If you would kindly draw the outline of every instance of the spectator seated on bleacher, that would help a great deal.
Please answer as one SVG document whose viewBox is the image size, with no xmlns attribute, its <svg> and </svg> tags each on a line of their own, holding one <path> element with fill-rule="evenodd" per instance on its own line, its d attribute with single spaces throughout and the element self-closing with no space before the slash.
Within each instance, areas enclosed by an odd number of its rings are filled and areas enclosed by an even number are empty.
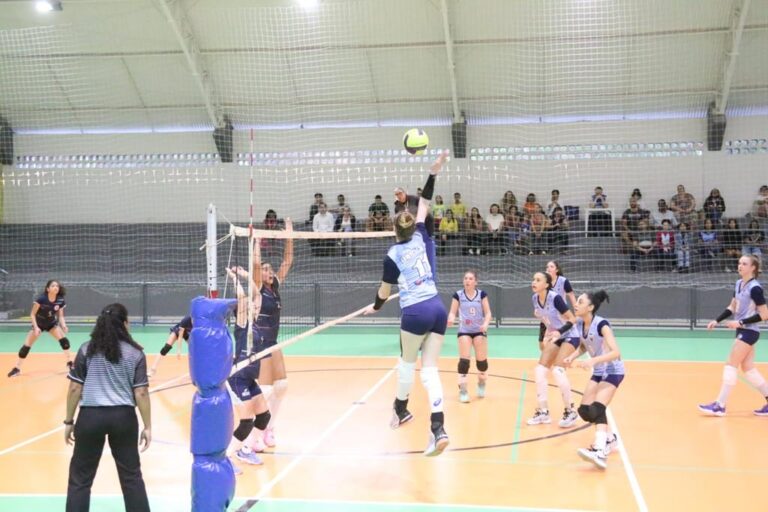
<svg viewBox="0 0 768 512">
<path fill-rule="evenodd" d="M 677 227 L 678 222 L 674 212 L 673 212 L 667 208 L 667 203 L 665 199 L 659 199 L 657 211 L 653 212 L 651 216 L 653 222 L 653 226 L 658 229 L 661 229 L 664 220 L 668 220 L 673 228 Z"/>
<path fill-rule="evenodd" d="M 495 203 L 490 206 L 489 213 L 486 218 L 486 223 L 488 231 L 488 249 L 490 253 L 496 253 L 501 254 L 507 252 L 505 240 L 504 223 L 504 215 L 501 214 L 499 205 Z"/>
<path fill-rule="evenodd" d="M 660 230 L 656 234 L 656 238 L 655 249 L 657 257 L 657 270 L 669 270 L 674 268 L 676 259 L 675 244 L 675 238 L 676 234 L 669 219 L 664 219 Z"/>
<path fill-rule="evenodd" d="M 531 226 L 529 238 L 529 253 L 545 255 L 549 249 L 548 238 L 548 230 L 549 222 L 544 213 L 543 209 L 540 207 L 529 215 Z"/>
<path fill-rule="evenodd" d="M 431 205 L 431 209 L 432 215 L 434 219 L 434 226 L 435 230 L 438 230 L 441 220 L 444 218 L 447 207 L 444 203 L 443 199 L 441 195 L 437 195 L 434 197 L 434 201 Z"/>
<path fill-rule="evenodd" d="M 643 261 L 655 261 L 655 255 L 654 247 L 655 243 L 655 233 L 650 227 L 647 219 L 643 218 L 637 223 L 637 230 L 632 232 L 632 251 L 630 254 L 630 272 L 637 272 L 639 263 Z"/>
<path fill-rule="evenodd" d="M 762 220 L 768 220 L 768 185 L 762 185 L 759 189 L 758 195 L 753 204 L 752 213 L 751 211 L 752 217 Z"/>
<path fill-rule="evenodd" d="M 372 232 L 391 231 L 393 230 L 393 226 L 391 218 L 381 210 L 376 210 L 366 221 L 366 231 Z"/>
<path fill-rule="evenodd" d="M 559 198 L 560 192 L 556 189 L 551 190 L 551 198 L 546 210 L 546 216 L 551 219 L 554 212 L 555 208 L 562 208 L 559 202 Z"/>
<path fill-rule="evenodd" d="M 589 231 L 597 236 L 608 236 L 612 235 L 611 228 L 612 222 L 611 213 L 608 211 L 593 211 L 589 213 L 588 220 Z M 589 204 L 590 210 L 605 210 L 609 208 L 607 197 L 600 185 L 594 188 L 594 193 L 591 197 Z"/>
<path fill-rule="evenodd" d="M 314 203 L 310 206 L 309 211 L 309 218 L 307 222 L 307 226 L 312 226 L 315 215 L 318 213 L 320 203 L 323 203 L 323 194 L 318 192 L 314 194 Z"/>
<path fill-rule="evenodd" d="M 569 226 L 568 221 L 565 215 L 563 208 L 556 206 L 548 222 L 549 242 L 550 251 L 556 254 L 566 253 L 569 245 L 569 236 L 568 232 Z"/>
<path fill-rule="evenodd" d="M 763 245 L 765 240 L 765 236 L 757 219 L 752 219 L 749 224 L 748 228 L 744 232 L 742 248 L 742 254 L 745 255 L 753 254 L 760 258 L 762 254 Z"/>
<path fill-rule="evenodd" d="M 329 212 L 325 203 L 321 202 L 318 206 L 318 212 L 313 219 L 313 231 L 317 233 L 329 233 L 333 232 L 335 221 L 333 215 Z M 331 249 L 334 243 L 333 239 L 320 239 L 318 240 L 314 240 L 313 249 L 313 255 L 318 256 L 327 256 L 331 254 Z"/>
<path fill-rule="evenodd" d="M 720 238 L 723 250 L 725 260 L 724 267 L 725 272 L 735 271 L 738 266 L 738 260 L 742 254 L 741 252 L 743 239 L 743 234 L 739 227 L 738 222 L 734 217 L 727 220 L 725 228 L 721 230 Z"/>
<path fill-rule="evenodd" d="M 334 225 L 334 232 L 354 232 L 356 229 L 356 219 L 348 205 L 341 208 L 340 214 L 336 217 Z M 337 246 L 341 248 L 342 255 L 354 256 L 354 247 L 351 239 L 339 239 L 337 242 Z"/>
<path fill-rule="evenodd" d="M 466 244 L 465 253 L 478 255 L 486 253 L 487 230 L 486 225 L 477 207 L 472 207 L 466 225 Z"/>
<path fill-rule="evenodd" d="M 636 199 L 630 197 L 629 204 L 629 208 L 624 211 L 621 220 L 621 249 L 623 253 L 633 253 L 636 246 L 635 239 L 627 234 L 638 232 L 638 225 L 641 220 L 647 220 L 649 217 L 648 211 L 640 209 Z"/>
<path fill-rule="evenodd" d="M 720 242 L 718 238 L 718 233 L 714 226 L 712 219 L 706 218 L 702 228 L 699 232 L 698 236 L 699 254 L 701 259 L 702 267 L 711 270 L 715 268 L 721 249 Z"/>
<path fill-rule="evenodd" d="M 350 206 L 346 202 L 345 196 L 342 194 L 337 194 L 337 205 L 332 208 L 329 208 L 329 213 L 333 214 L 334 218 L 338 217 L 342 212 L 344 208 Z"/>
<path fill-rule="evenodd" d="M 724 199 L 717 188 L 713 188 L 703 204 L 702 209 L 705 219 L 710 219 L 716 228 L 720 223 L 726 208 Z"/>
<path fill-rule="evenodd" d="M 518 210 L 517 205 L 510 205 L 505 212 L 505 218 L 504 223 L 507 235 L 509 248 L 514 252 L 521 247 L 521 228 L 523 220 L 523 215 Z"/>
<path fill-rule="evenodd" d="M 443 219 L 442 219 L 438 228 L 438 244 L 437 255 L 445 255 L 448 248 L 455 243 L 455 241 L 459 236 L 459 222 L 454 218 L 452 209 L 448 208 L 445 212 Z"/>
<path fill-rule="evenodd" d="M 373 203 L 369 206 L 368 211 L 368 218 L 373 217 L 376 211 L 383 213 L 387 218 L 390 215 L 388 206 L 382 200 L 382 195 L 376 195 Z"/>
<path fill-rule="evenodd" d="M 462 198 L 460 192 L 455 192 L 453 195 L 454 199 L 454 203 L 449 207 L 452 209 L 454 217 L 459 223 L 461 230 L 465 227 L 464 225 L 466 221 L 467 213 L 466 205 L 462 202 Z"/>
<path fill-rule="evenodd" d="M 676 215 L 679 221 L 689 223 L 689 225 L 694 226 L 697 220 L 696 207 L 696 201 L 693 195 L 685 191 L 685 188 L 682 184 L 677 186 L 677 194 L 672 197 L 670 203 L 670 208 Z"/>
<path fill-rule="evenodd" d="M 506 214 L 510 207 L 513 206 L 517 207 L 517 200 L 515 194 L 510 190 L 505 192 L 503 197 L 501 201 L 501 210 Z"/>
<path fill-rule="evenodd" d="M 680 222 L 675 238 L 675 248 L 677 259 L 677 267 L 676 271 L 682 273 L 687 273 L 690 271 L 691 261 L 691 251 L 693 244 L 692 234 L 688 222 Z"/>
</svg>

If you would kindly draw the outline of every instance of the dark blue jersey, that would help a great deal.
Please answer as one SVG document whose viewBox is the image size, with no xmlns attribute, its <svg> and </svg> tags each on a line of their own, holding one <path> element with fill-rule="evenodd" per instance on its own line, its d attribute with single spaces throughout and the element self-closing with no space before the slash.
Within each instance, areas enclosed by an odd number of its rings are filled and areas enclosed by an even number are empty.
<svg viewBox="0 0 768 512">
<path fill-rule="evenodd" d="M 35 316 L 38 323 L 48 325 L 57 323 L 58 319 L 58 313 L 66 307 L 66 303 L 62 297 L 57 296 L 53 302 L 49 301 L 47 294 L 42 294 L 34 301 L 40 306 Z"/>
<path fill-rule="evenodd" d="M 184 329 L 183 339 L 188 341 L 191 331 L 193 327 L 191 316 L 184 316 L 180 322 L 171 327 L 170 332 L 174 333 L 178 336 L 180 329 Z"/>
<path fill-rule="evenodd" d="M 280 326 L 281 302 L 279 291 L 279 281 L 275 277 L 271 288 L 263 284 L 261 288 L 261 306 L 257 317 L 254 323 L 262 340 L 269 343 L 277 340 Z"/>
</svg>

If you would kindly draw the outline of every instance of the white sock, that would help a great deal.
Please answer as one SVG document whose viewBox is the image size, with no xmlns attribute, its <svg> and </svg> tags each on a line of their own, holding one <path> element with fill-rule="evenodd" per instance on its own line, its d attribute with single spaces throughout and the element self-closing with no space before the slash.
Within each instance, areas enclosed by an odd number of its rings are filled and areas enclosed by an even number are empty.
<svg viewBox="0 0 768 512">
<path fill-rule="evenodd" d="M 459 374 L 458 377 L 458 382 L 460 386 L 462 385 L 466 385 L 467 381 L 467 374 Z"/>
<path fill-rule="evenodd" d="M 267 400 L 271 417 L 268 428 L 274 428 L 274 423 L 282 402 L 287 392 L 288 387 L 288 383 L 287 379 L 280 379 L 273 382 L 272 391 Z"/>
<path fill-rule="evenodd" d="M 443 391 L 437 367 L 432 366 L 430 367 L 422 367 L 421 372 L 421 380 L 423 385 L 427 391 L 430 403 L 431 411 L 433 413 L 443 411 Z"/>
<path fill-rule="evenodd" d="M 407 400 L 415 379 L 415 368 L 416 364 L 415 362 L 411 363 L 406 362 L 400 359 L 398 367 L 398 384 L 396 397 L 400 400 L 403 401 Z"/>
<path fill-rule="evenodd" d="M 717 401 L 721 406 L 725 407 L 727 401 L 732 388 L 736 385 L 738 373 L 737 368 L 729 365 L 725 365 L 723 371 L 722 385 Z"/>
<path fill-rule="evenodd" d="M 572 401 L 571 400 L 571 388 L 569 380 L 567 376 L 565 368 L 558 366 L 554 366 L 552 369 L 553 376 L 560 390 L 563 400 L 565 409 L 571 408 Z"/>
<path fill-rule="evenodd" d="M 751 385 L 757 389 L 761 393 L 763 397 L 768 397 L 768 384 L 757 368 L 754 368 L 745 373 L 745 377 Z"/>
<path fill-rule="evenodd" d="M 547 379 L 548 368 L 540 364 L 538 364 L 535 369 L 535 379 L 538 405 L 540 409 L 548 409 L 548 405 L 547 394 L 548 394 L 547 387 L 548 386 Z"/>
<path fill-rule="evenodd" d="M 604 452 L 606 446 L 608 434 L 606 430 L 598 429 L 595 433 L 595 440 L 594 445 L 595 449 L 601 452 Z"/>
<path fill-rule="evenodd" d="M 230 455 L 234 453 L 240 449 L 243 445 L 243 441 L 238 440 L 238 439 L 233 436 L 229 445 L 227 449 L 227 454 Z"/>
<path fill-rule="evenodd" d="M 478 375 L 478 381 L 481 383 L 485 383 L 487 379 L 487 372 L 479 372 Z"/>
</svg>

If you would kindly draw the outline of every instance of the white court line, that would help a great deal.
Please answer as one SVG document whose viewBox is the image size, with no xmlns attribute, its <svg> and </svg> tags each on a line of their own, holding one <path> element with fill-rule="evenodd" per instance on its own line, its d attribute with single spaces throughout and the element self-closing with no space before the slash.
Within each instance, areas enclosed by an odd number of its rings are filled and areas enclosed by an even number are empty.
<svg viewBox="0 0 768 512">
<path fill-rule="evenodd" d="M 6 448 L 0 451 L 0 456 L 2 456 L 33 443 L 39 440 L 61 431 L 64 429 L 64 425 L 60 426 L 48 431 Z M 174 378 L 155 388 L 150 388 L 149 393 L 151 394 L 157 391 L 160 391 L 168 387 L 173 383 L 187 377 L 187 375 L 182 375 L 182 376 Z"/>
<path fill-rule="evenodd" d="M 256 495 L 246 499 L 252 501 L 260 501 L 275 485 L 286 477 L 290 471 L 294 469 L 303 459 L 313 451 L 337 428 L 353 413 L 357 410 L 360 405 L 365 404 L 370 397 L 387 381 L 397 368 L 397 365 L 391 369 L 358 400 L 357 400 L 335 421 L 312 443 L 308 446 L 281 471 L 277 475 L 264 485 Z"/>
<path fill-rule="evenodd" d="M 622 437 L 619 433 L 617 424 L 613 415 L 610 409 L 606 409 L 607 416 L 609 425 L 615 435 L 618 436 L 619 444 L 618 449 L 637 505 L 640 512 L 648 512 L 648 508 L 641 490 L 639 483 L 632 466 Z"/>
</svg>

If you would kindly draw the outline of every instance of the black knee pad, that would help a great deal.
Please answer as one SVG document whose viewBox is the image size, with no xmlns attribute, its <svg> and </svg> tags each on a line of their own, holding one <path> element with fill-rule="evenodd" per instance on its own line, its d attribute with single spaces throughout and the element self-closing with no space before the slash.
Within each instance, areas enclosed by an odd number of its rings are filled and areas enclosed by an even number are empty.
<svg viewBox="0 0 768 512">
<path fill-rule="evenodd" d="M 595 402 L 590 406 L 593 411 L 593 423 L 598 424 L 607 424 L 607 420 L 606 407 L 603 403 Z"/>
<path fill-rule="evenodd" d="M 60 339 L 59 342 L 60 345 L 63 350 L 67 350 L 71 347 L 70 342 L 66 337 L 64 337 Z"/>
<path fill-rule="evenodd" d="M 19 358 L 24 359 L 26 358 L 31 349 L 31 347 L 24 345 L 20 348 L 20 349 L 18 353 Z"/>
<path fill-rule="evenodd" d="M 457 369 L 459 374 L 464 375 L 468 374 L 468 373 L 470 369 L 470 360 L 468 359 L 460 358 L 458 364 Z"/>
<path fill-rule="evenodd" d="M 268 425 L 271 418 L 271 414 L 268 410 L 264 412 L 259 414 L 254 418 L 253 422 L 253 426 L 257 429 L 262 431 L 266 429 Z"/>
<path fill-rule="evenodd" d="M 172 349 L 172 345 L 166 344 L 161 348 L 160 355 L 162 356 L 166 356 Z"/>
<path fill-rule="evenodd" d="M 486 372 L 488 369 L 488 364 L 487 360 L 477 360 L 476 362 L 476 366 L 479 372 Z"/>
<path fill-rule="evenodd" d="M 245 441 L 249 435 L 252 430 L 254 425 L 252 420 L 245 419 L 241 419 L 238 427 L 234 430 L 233 435 L 238 441 Z"/>
<path fill-rule="evenodd" d="M 591 423 L 592 421 L 591 410 L 589 406 L 587 405 L 583 405 L 583 404 L 578 407 L 577 411 L 580 417 L 586 422 Z"/>
</svg>

